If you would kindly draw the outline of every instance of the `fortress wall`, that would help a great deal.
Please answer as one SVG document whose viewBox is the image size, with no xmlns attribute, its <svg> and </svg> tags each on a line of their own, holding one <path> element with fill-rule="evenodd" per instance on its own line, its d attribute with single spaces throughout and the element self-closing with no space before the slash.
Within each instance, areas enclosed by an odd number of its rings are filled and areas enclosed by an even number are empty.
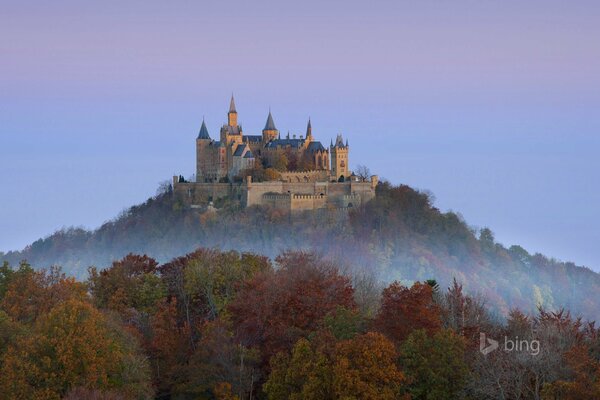
<svg viewBox="0 0 600 400">
<path fill-rule="evenodd" d="M 294 183 L 301 183 L 321 181 L 322 182 L 327 182 L 329 179 L 329 171 L 325 170 L 310 170 L 312 171 L 295 172 L 297 171 L 289 172 L 284 172 L 280 173 L 281 179 L 287 182 Z"/>
<path fill-rule="evenodd" d="M 260 182 L 222 183 L 197 183 L 189 182 L 181 183 L 174 181 L 174 193 L 179 196 L 187 205 L 206 205 L 210 200 L 215 201 L 221 198 L 228 198 L 234 201 L 240 201 L 243 206 L 247 206 L 268 204 L 274 207 L 295 210 L 311 210 L 323 208 L 330 206 L 337 208 L 355 207 L 375 197 L 374 185 L 370 182 L 316 182 L 300 183 L 276 181 Z"/>
<path fill-rule="evenodd" d="M 327 203 L 327 196 L 313 195 L 293 195 L 291 198 L 291 210 L 295 211 L 312 210 L 318 209 L 325 208 Z"/>
<path fill-rule="evenodd" d="M 287 190 L 284 190 L 283 186 L 283 182 L 277 181 L 270 181 L 268 182 L 251 182 L 247 184 L 244 189 L 244 195 L 242 196 L 242 200 L 245 206 L 259 205 L 262 204 L 263 199 L 263 195 L 273 193 L 287 193 Z"/>
<path fill-rule="evenodd" d="M 291 196 L 287 194 L 267 194 L 263 195 L 262 202 L 263 205 L 268 205 L 276 208 L 288 210 L 291 208 Z"/>
<path fill-rule="evenodd" d="M 206 205 L 210 201 L 215 201 L 222 198 L 230 198 L 234 200 L 242 200 L 244 193 L 241 183 L 203 183 L 187 182 L 183 183 L 175 182 L 173 186 L 174 194 L 178 195 L 186 204 L 193 205 Z"/>
<path fill-rule="evenodd" d="M 375 197 L 375 190 L 376 182 L 350 182 L 350 187 L 349 192 L 359 194 L 363 202 L 369 201 Z"/>
</svg>

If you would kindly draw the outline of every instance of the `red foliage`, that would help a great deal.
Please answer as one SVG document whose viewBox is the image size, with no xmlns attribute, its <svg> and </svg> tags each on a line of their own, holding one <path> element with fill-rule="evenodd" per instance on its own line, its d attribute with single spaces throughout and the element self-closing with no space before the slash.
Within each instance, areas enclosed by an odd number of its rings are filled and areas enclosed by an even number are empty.
<svg viewBox="0 0 600 400">
<path fill-rule="evenodd" d="M 402 285 L 398 282 L 394 282 L 383 291 L 381 308 L 374 321 L 374 325 L 375 329 L 381 332 L 398 344 L 408 337 L 411 332 L 418 329 L 425 329 L 430 335 L 441 328 L 440 309 L 438 305 L 434 302 L 432 288 L 428 284 L 416 282 L 411 288 Z"/>
<path fill-rule="evenodd" d="M 246 346 L 256 346 L 260 348 L 265 364 L 276 352 L 289 350 L 299 338 L 305 337 L 312 331 L 316 331 L 323 317 L 341 307 L 352 309 L 356 307 L 353 298 L 353 289 L 348 278 L 339 274 L 336 268 L 311 254 L 296 252 L 284 254 L 276 259 L 281 268 L 275 272 L 260 273 L 242 286 L 236 298 L 229 307 L 236 337 Z"/>
</svg>

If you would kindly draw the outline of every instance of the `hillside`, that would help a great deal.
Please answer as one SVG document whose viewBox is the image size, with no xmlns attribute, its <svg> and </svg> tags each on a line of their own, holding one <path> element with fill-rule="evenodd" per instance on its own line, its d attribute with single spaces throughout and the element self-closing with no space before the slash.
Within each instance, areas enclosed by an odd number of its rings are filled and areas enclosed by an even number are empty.
<svg viewBox="0 0 600 400">
<path fill-rule="evenodd" d="M 231 204 L 220 204 L 219 211 L 213 212 L 185 209 L 177 198 L 167 192 L 129 209 L 117 218 L 92 231 L 72 228 L 60 231 L 37 241 L 21 251 L 0 254 L 0 258 L 16 266 L 22 259 L 39 268 L 58 264 L 68 273 L 82 278 L 90 265 L 104 267 L 129 253 L 146 254 L 163 263 L 202 246 L 258 252 L 273 257 L 287 249 L 311 249 L 354 270 L 370 272 L 382 281 L 402 280 L 408 282 L 433 278 L 443 287 L 448 287 L 454 277 L 462 283 L 468 292 L 481 294 L 497 312 L 506 315 L 509 310 L 516 307 L 531 313 L 540 305 L 549 309 L 566 308 L 589 319 L 600 319 L 600 306 L 594 302 L 600 293 L 600 275 L 586 268 L 548 258 L 539 254 L 532 255 L 520 246 L 504 247 L 496 242 L 490 229 L 475 232 L 455 213 L 443 213 L 434 207 L 428 195 L 407 187 L 383 183 L 378 186 L 377 199 L 346 214 L 331 210 L 292 217 L 278 210 L 255 207 L 242 210 Z"/>
</svg>

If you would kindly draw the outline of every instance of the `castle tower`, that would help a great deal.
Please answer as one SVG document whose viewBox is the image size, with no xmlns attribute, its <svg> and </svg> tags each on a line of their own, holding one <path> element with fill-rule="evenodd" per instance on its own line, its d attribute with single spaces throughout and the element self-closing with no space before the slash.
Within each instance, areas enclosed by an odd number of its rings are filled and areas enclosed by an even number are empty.
<svg viewBox="0 0 600 400">
<path fill-rule="evenodd" d="M 208 147 L 211 143 L 211 139 L 206 126 L 204 119 L 203 119 L 201 127 L 198 136 L 196 140 L 196 182 L 203 182 L 207 178 L 208 170 L 209 163 L 212 161 L 210 156 Z"/>
<path fill-rule="evenodd" d="M 331 168 L 332 178 L 338 181 L 343 181 L 349 177 L 349 169 L 348 165 L 349 163 L 349 149 L 348 140 L 344 145 L 343 139 L 341 134 L 337 135 L 335 144 L 332 143 L 330 146 L 330 150 Z"/>
<path fill-rule="evenodd" d="M 263 139 L 263 143 L 267 143 L 277 138 L 279 133 L 275 126 L 270 109 L 269 112 L 267 120 L 264 128 L 262 132 Z"/>
<path fill-rule="evenodd" d="M 312 130 L 311 122 L 310 118 L 309 118 L 307 126 L 306 135 L 306 142 L 310 143 L 311 142 L 313 141 Z"/>
<path fill-rule="evenodd" d="M 237 113 L 234 99 L 233 94 L 232 94 L 230 102 L 230 106 L 228 114 L 228 125 L 232 127 L 236 127 L 238 126 L 237 117 Z"/>
</svg>

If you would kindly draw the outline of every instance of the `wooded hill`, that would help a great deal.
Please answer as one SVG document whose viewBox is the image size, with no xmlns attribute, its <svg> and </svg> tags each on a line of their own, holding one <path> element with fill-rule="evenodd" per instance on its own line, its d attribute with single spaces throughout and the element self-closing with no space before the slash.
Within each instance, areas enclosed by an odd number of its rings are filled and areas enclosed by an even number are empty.
<svg viewBox="0 0 600 400">
<path fill-rule="evenodd" d="M 443 213 L 433 206 L 429 195 L 403 185 L 397 187 L 383 181 L 378 187 L 376 199 L 347 213 L 331 210 L 292 216 L 280 210 L 258 207 L 243 209 L 227 202 L 217 203 L 218 211 L 210 212 L 188 209 L 168 190 L 142 204 L 130 208 L 117 218 L 92 231 L 75 228 L 58 231 L 18 252 L 0 253 L 0 258 L 14 266 L 24 259 L 38 268 L 60 265 L 66 273 L 81 278 L 86 277 L 89 265 L 103 268 L 130 253 L 145 254 L 163 263 L 201 247 L 217 247 L 224 250 L 250 251 L 272 257 L 286 250 L 311 250 L 356 273 L 371 275 L 384 284 L 398 279 L 407 284 L 428 279 L 436 279 L 442 287 L 448 287 L 454 278 L 463 285 L 468 293 L 482 295 L 489 306 L 500 315 L 507 315 L 512 307 L 533 313 L 540 305 L 548 310 L 566 308 L 576 315 L 595 320 L 600 319 L 600 275 L 570 262 L 561 262 L 539 254 L 530 254 L 520 246 L 505 247 L 496 242 L 490 229 L 474 230 L 456 213 Z"/>
</svg>

